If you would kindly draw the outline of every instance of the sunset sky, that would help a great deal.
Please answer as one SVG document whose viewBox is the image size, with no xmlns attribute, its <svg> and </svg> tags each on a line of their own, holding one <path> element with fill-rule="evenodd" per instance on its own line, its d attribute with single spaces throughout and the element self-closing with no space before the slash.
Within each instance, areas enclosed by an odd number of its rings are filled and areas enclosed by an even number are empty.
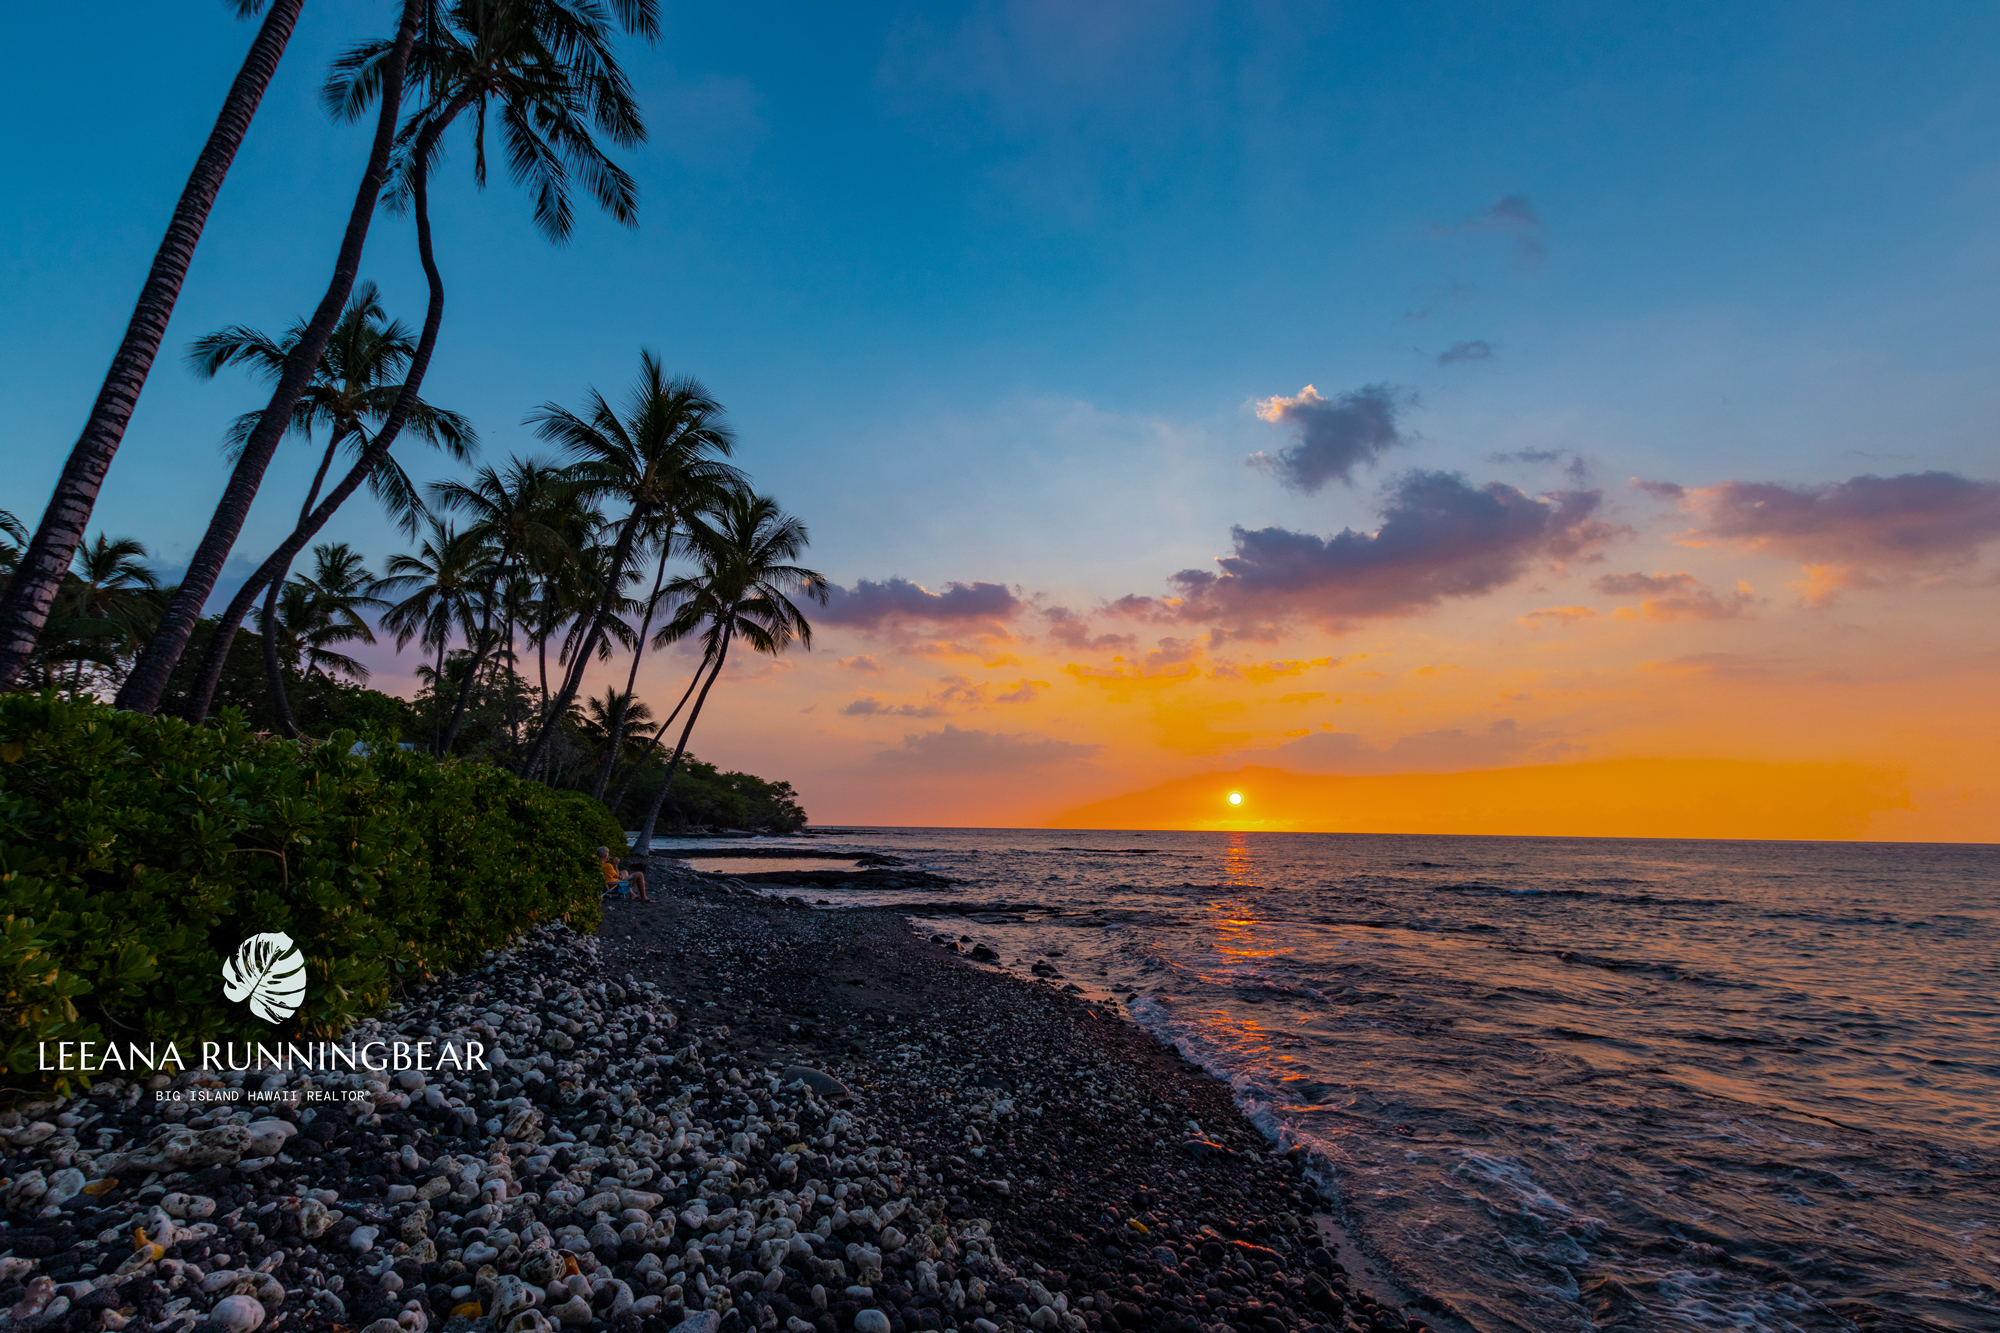
<svg viewBox="0 0 2000 1333">
<path fill-rule="evenodd" d="M 810 562 L 839 586 L 807 652 L 732 666 L 695 736 L 702 758 L 795 782 L 815 823 L 1041 825 L 1096 806 L 1119 824 L 1631 833 L 1631 792 L 1656 789 L 1690 835 L 2000 839 L 2000 450 L 2000 11 L 1985 5 L 1212 5 L 1039 3 L 667 8 L 661 43 L 627 48 L 652 140 L 625 160 L 642 185 L 641 224 L 630 232 L 585 209 L 568 247 L 544 244 L 505 181 L 475 193 L 463 144 L 447 159 L 436 224 L 450 302 L 426 397 L 472 416 L 493 459 L 540 451 L 522 416 L 540 403 L 623 393 L 646 346 L 727 404 L 753 478 L 812 528 Z M 12 205 L 0 214 L 0 387 L 9 405 L 0 505 L 33 519 L 80 424 L 179 187 L 252 31 L 219 2 L 129 8 L 82 44 L 59 6 L 19 14 L 16 43 L 41 53 L 6 85 Z M 143 538 L 169 572 L 187 558 L 222 484 L 221 427 L 261 398 L 246 380 L 195 381 L 177 359 L 189 339 L 228 322 L 284 327 L 321 291 L 367 134 L 327 122 L 313 100 L 331 54 L 388 23 L 388 3 L 311 5 L 223 194 L 93 527 Z M 238 549 L 238 579 L 281 537 L 310 473 L 307 448 L 288 444 Z M 421 316 L 422 285 L 405 220 L 382 218 L 363 268 L 405 320 Z M 1486 814 L 1454 814 L 1473 785 L 1318 781 L 1530 768 Z M 360 502 L 328 531 L 382 561 L 400 539 Z M 667 652 L 641 670 L 641 694 L 670 706 L 694 661 Z M 374 653 L 378 687 L 408 691 L 415 661 Z"/>
</svg>

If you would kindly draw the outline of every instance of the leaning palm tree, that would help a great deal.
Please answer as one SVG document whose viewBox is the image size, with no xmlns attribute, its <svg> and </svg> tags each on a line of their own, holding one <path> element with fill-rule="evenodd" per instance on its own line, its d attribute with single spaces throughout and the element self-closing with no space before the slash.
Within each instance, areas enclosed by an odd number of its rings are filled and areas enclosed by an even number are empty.
<svg viewBox="0 0 2000 1333">
<path fill-rule="evenodd" d="M 499 122 L 512 176 L 533 188 L 537 225 L 554 240 L 566 239 L 573 221 L 569 182 L 574 173 L 618 221 L 636 224 L 636 190 L 629 176 L 597 147 L 595 133 L 625 147 L 644 141 L 636 98 L 611 48 L 611 25 L 599 0 L 406 0 L 424 7 L 424 37 L 409 59 L 423 90 L 419 108 L 403 127 L 400 190 L 408 199 L 429 294 L 424 325 L 397 401 L 366 450 L 314 513 L 258 571 L 259 579 L 300 551 L 350 493 L 387 457 L 415 400 L 430 361 L 443 315 L 444 287 L 434 254 L 427 191 L 446 130 L 468 109 L 475 110 L 475 176 L 485 181 L 485 130 L 489 117 Z M 249 443 L 189 570 L 187 582 L 198 595 L 184 596 L 127 686 L 128 706 L 151 711 L 245 518 L 284 423 L 271 426 L 286 386 L 282 384 Z M 353 119 L 378 102 L 382 119 L 396 115 L 400 95 L 400 32 L 396 42 L 368 42 L 337 59 L 322 100 L 337 118 Z M 657 34 L 657 0 L 609 0 L 624 28 L 650 38 Z M 282 407 L 287 418 L 303 381 Z M 397 83 L 383 77 L 391 64 L 397 69 Z"/>
<path fill-rule="evenodd" d="M 654 828 L 705 701 L 725 665 L 731 643 L 739 637 L 755 651 L 778 656 L 794 642 L 810 649 L 811 625 L 790 596 L 800 592 L 823 605 L 829 597 L 825 576 L 793 563 L 809 543 L 807 528 L 797 519 L 783 513 L 772 499 L 743 492 L 727 497 L 710 517 L 689 516 L 685 538 L 700 564 L 699 572 L 671 581 L 669 591 L 681 604 L 664 631 L 683 638 L 698 630 L 711 666 L 689 713 L 660 787 L 651 800 L 635 845 L 643 856 L 651 846 Z"/>
<path fill-rule="evenodd" d="M 354 286 L 371 221 L 390 168 L 407 67 L 422 19 L 433 0 L 403 0 L 396 35 L 386 43 L 371 73 L 381 101 L 368 158 L 324 294 L 277 383 L 259 421 L 250 434 L 183 579 L 119 693 L 118 706 L 148 713 L 156 710 L 247 516 L 273 452 L 291 424 L 293 408 L 307 385 Z M 0 689 L 5 687 L 5 634 L 0 632 Z"/>
<path fill-rule="evenodd" d="M 441 755 L 444 720 L 443 706 L 447 657 L 454 634 L 470 639 L 477 624 L 480 598 L 491 581 L 491 551 L 481 540 L 433 518 L 418 551 L 391 556 L 377 592 L 408 594 L 381 615 L 382 627 L 395 634 L 398 651 L 414 639 L 435 652 L 433 675 L 433 753 Z"/>
<path fill-rule="evenodd" d="M 0 692 L 13 688 L 38 641 L 75 550 L 82 541 L 96 499 L 150 371 L 214 201 L 293 32 L 303 0 L 276 0 L 245 57 L 178 201 L 86 423 L 70 453 L 32 541 L 23 533 L 4 601 L 0 601 Z M 234 0 L 238 16 L 252 16 L 262 8 L 262 0 Z"/>
<path fill-rule="evenodd" d="M 369 440 L 369 424 L 386 418 L 402 388 L 396 377 L 415 352 L 408 328 L 386 316 L 373 282 L 363 282 L 333 332 L 314 377 L 293 411 L 293 429 L 308 440 L 322 427 L 327 437 L 321 460 L 300 511 L 300 525 L 308 521 L 332 463 L 343 447 L 362 453 Z M 231 326 L 197 339 L 187 356 L 192 368 L 207 379 L 229 365 L 247 366 L 268 379 L 277 379 L 307 330 L 302 320 L 281 341 L 246 326 Z M 233 597 L 212 634 L 185 712 L 192 722 L 206 717 L 234 635 L 260 590 L 265 592 L 264 619 L 272 617 L 291 560 L 277 558 L 267 582 L 254 576 Z M 477 433 L 464 416 L 417 399 L 408 410 L 408 425 L 421 440 L 463 462 L 478 448 Z M 400 527 L 413 536 L 425 510 L 413 484 L 399 462 L 387 459 L 369 475 L 368 484 Z M 281 730 L 294 735 L 274 645 L 267 638 L 264 658 Z M 255 412 L 239 417 L 226 436 L 225 449 L 239 455 L 262 416 Z"/>
<path fill-rule="evenodd" d="M 746 484 L 741 472 L 720 459 L 733 451 L 733 436 L 722 420 L 722 407 L 692 378 L 669 378 L 652 352 L 643 350 L 640 374 L 622 414 L 594 389 L 581 415 L 550 402 L 528 416 L 544 439 L 561 444 L 573 462 L 567 473 L 584 496 L 621 503 L 626 511 L 617 526 L 604 584 L 561 685 L 519 768 L 524 775 L 536 769 L 553 734 L 554 720 L 567 712 L 622 593 L 634 556 L 650 542 L 667 542 L 676 525 L 695 512 L 716 507 Z"/>
</svg>

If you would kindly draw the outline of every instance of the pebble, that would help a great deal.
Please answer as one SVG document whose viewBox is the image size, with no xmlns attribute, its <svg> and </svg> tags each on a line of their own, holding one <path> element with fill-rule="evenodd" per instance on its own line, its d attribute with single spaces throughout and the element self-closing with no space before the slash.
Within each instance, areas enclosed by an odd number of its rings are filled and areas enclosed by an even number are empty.
<svg viewBox="0 0 2000 1333">
<path fill-rule="evenodd" d="M 263 1305 L 254 1297 L 247 1295 L 232 1295 L 219 1300 L 210 1313 L 210 1318 L 230 1333 L 250 1333 L 261 1326 L 267 1316 Z"/>
<path fill-rule="evenodd" d="M 51 1333 L 86 1299 L 90 1327 L 152 1333 L 343 1327 L 367 1333 L 873 1333 L 1122 1333 L 1109 1308 L 1031 1260 L 1043 1236 L 998 1230 L 989 1213 L 1015 1207 L 1010 1138 L 1036 1116 L 992 1071 L 1007 1049 L 969 1031 L 892 1072 L 818 1039 L 758 1036 L 781 1011 L 775 999 L 725 989 L 747 982 L 740 953 L 758 940 L 729 928 L 744 895 L 714 887 L 715 915 L 690 914 L 685 939 L 715 941 L 712 966 L 606 965 L 602 942 L 547 925 L 460 975 L 432 982 L 341 1040 L 484 1041 L 491 1071 L 310 1075 L 310 1086 L 343 1094 L 337 1103 L 155 1103 L 151 1085 L 103 1080 L 87 1095 L 0 1114 L 0 1308 Z M 1109 1235 L 1101 1214 L 1124 1202 L 1070 1197 L 1059 1202 L 1051 1238 Z M 204 1083 L 297 1091 L 309 1080 L 262 1071 Z M 970 1145 L 925 1138 L 937 1116 L 986 1138 Z M 49 1200 L 69 1183 L 109 1181 L 107 1189 Z M 117 1307 L 90 1285 L 116 1268 Z M 1160 1325 L 1149 1307 L 1142 1327 L 1170 1333 L 1228 1333 Z M 1312 1317 L 1287 1323 L 1287 1333 L 1314 1333 Z M 1033 1005 L 1071 1004 L 1039 987 Z M 1151 1242 L 1135 1233 L 1125 1243 L 1141 1257 Z M 689 979 L 724 990 L 690 995 Z"/>
</svg>

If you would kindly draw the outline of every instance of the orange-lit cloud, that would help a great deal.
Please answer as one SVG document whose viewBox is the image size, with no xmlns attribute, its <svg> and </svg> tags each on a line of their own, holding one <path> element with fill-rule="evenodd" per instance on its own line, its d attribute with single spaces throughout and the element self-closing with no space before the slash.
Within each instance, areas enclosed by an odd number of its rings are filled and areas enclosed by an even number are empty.
<svg viewBox="0 0 2000 1333">
<path fill-rule="evenodd" d="M 1965 568 L 1976 560 L 1981 546 L 2000 537 L 2000 483 L 1974 480 L 1953 473 L 1934 471 L 1886 477 L 1857 476 L 1836 484 L 1816 487 L 1730 481 L 1693 490 L 1655 482 L 1645 487 L 1657 496 L 1673 499 L 1701 521 L 1692 539 L 1724 542 L 1789 555 L 1808 567 L 1808 578 L 1798 585 L 1809 601 L 1822 605 L 1846 588 L 1897 585 L 1915 576 Z"/>
<path fill-rule="evenodd" d="M 1652 575 L 1635 573 L 1601 576 L 1591 583 L 1596 591 L 1611 596 L 1639 596 L 1643 598 L 1638 609 L 1619 608 L 1619 615 L 1657 621 L 1730 619 L 1743 614 L 1756 600 L 1750 587 L 1740 581 L 1734 594 L 1718 594 L 1687 572 Z"/>
</svg>

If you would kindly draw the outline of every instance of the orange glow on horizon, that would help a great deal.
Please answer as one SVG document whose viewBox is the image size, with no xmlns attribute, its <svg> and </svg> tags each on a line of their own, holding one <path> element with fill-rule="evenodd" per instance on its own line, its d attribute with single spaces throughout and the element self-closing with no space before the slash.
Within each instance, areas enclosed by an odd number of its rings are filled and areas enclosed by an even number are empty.
<svg viewBox="0 0 2000 1333">
<path fill-rule="evenodd" d="M 1437 774 L 1317 776 L 1253 767 L 1228 776 L 1254 777 L 1261 792 L 1258 828 L 1275 831 L 1840 840 L 1862 837 L 1876 812 L 1909 808 L 1908 778 L 1892 767 L 1836 762 L 1777 763 L 1692 759 L 1628 759 Z M 1214 816 L 1212 774 L 1183 779 L 1066 811 L 1047 821 L 1055 828 L 1186 829 L 1241 828 L 1240 820 Z"/>
</svg>

